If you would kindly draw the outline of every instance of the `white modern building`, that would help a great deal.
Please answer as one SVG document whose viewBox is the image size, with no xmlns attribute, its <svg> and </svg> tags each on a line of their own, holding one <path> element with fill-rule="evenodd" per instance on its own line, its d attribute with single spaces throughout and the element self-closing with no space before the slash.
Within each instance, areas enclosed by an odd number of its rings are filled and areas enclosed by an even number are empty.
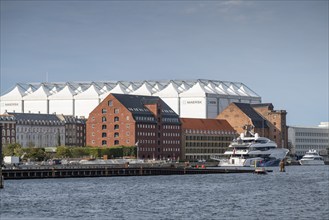
<svg viewBox="0 0 329 220">
<path fill-rule="evenodd" d="M 329 143 L 329 129 L 328 122 L 321 122 L 320 126 L 314 127 L 293 126 L 289 126 L 288 131 L 288 141 L 291 146 L 291 153 L 295 155 L 300 158 L 305 155 L 308 150 L 313 149 L 320 153 L 320 155 L 328 155 Z"/>
<path fill-rule="evenodd" d="M 164 100 L 180 117 L 193 118 L 214 118 L 227 106 L 232 102 L 237 102 L 255 104 L 261 103 L 261 97 L 252 90 L 242 83 L 213 80 L 207 80 L 199 79 L 197 80 L 175 80 L 153 81 L 125 81 L 91 82 L 42 83 L 19 83 L 8 92 L 0 97 L 1 106 L 0 113 L 9 112 L 28 113 L 61 114 L 88 117 L 90 112 L 110 93 L 129 94 L 158 96 Z"/>
</svg>

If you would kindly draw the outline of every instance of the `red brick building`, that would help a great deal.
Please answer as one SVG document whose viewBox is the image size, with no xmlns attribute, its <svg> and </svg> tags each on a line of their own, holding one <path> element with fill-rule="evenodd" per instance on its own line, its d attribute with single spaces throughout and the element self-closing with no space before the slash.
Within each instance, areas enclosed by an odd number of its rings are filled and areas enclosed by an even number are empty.
<svg viewBox="0 0 329 220">
<path fill-rule="evenodd" d="M 223 110 L 217 117 L 219 119 L 226 119 L 238 133 L 245 133 L 245 126 L 247 125 L 252 128 L 251 131 L 265 137 L 269 138 L 277 143 L 278 147 L 283 147 L 287 148 L 287 135 L 286 116 L 287 112 L 283 110 L 273 110 L 273 105 L 269 103 L 261 104 L 234 103 L 233 103 L 231 103 L 228 107 Z"/>
<path fill-rule="evenodd" d="M 110 94 L 91 112 L 87 121 L 87 145 L 92 146 L 102 146 L 106 147 L 117 146 L 138 146 L 138 158 L 153 159 L 151 158 L 160 159 L 175 158 L 181 155 L 181 124 L 178 115 L 164 102 L 159 97 L 151 96 L 144 96 L 120 94 Z"/>
<path fill-rule="evenodd" d="M 183 159 L 190 160 L 206 160 L 212 157 L 217 157 L 224 153 L 230 143 L 237 135 L 235 131 L 231 125 L 225 120 L 215 119 L 205 119 L 185 118 L 181 118 L 182 128 L 182 153 Z"/>
</svg>

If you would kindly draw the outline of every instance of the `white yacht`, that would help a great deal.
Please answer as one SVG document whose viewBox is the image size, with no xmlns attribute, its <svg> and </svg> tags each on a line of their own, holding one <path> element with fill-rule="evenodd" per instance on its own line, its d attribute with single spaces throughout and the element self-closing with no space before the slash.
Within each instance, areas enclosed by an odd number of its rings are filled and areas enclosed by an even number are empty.
<svg viewBox="0 0 329 220">
<path fill-rule="evenodd" d="M 278 166 L 281 160 L 285 158 L 289 150 L 284 148 L 278 148 L 276 143 L 265 137 L 260 137 L 257 133 L 250 137 L 246 137 L 243 133 L 229 145 L 229 149 L 223 154 L 228 158 L 224 159 L 219 159 L 219 166 L 231 166 L 248 167 L 255 166 L 259 167 Z"/>
<path fill-rule="evenodd" d="M 318 152 L 315 150 L 309 150 L 303 157 L 299 162 L 302 165 L 325 165 L 322 155 L 321 157 Z"/>
</svg>

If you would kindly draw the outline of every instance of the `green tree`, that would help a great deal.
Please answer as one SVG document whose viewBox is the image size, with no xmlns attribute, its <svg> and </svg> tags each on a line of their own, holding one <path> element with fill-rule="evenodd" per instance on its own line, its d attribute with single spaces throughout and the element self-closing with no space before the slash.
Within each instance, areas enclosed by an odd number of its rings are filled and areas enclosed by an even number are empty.
<svg viewBox="0 0 329 220">
<path fill-rule="evenodd" d="M 36 148 L 24 148 L 24 151 L 26 154 L 24 158 L 28 158 L 35 161 L 42 161 L 46 159 L 47 157 L 47 153 L 46 153 L 44 148 L 40 148 L 34 147 Z"/>
<path fill-rule="evenodd" d="M 17 143 L 13 143 L 15 144 L 10 144 L 3 148 L 3 155 L 6 156 L 21 156 L 23 153 L 21 145 Z"/>
<path fill-rule="evenodd" d="M 61 158 L 68 158 L 72 157 L 72 154 L 69 148 L 70 147 L 61 146 L 59 147 L 57 147 L 56 152 L 56 157 Z"/>
</svg>

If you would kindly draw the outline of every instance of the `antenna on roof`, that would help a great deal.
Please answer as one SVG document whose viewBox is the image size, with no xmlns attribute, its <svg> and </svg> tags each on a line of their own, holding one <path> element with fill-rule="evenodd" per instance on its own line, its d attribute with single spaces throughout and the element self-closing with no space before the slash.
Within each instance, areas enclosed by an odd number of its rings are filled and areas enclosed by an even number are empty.
<svg viewBox="0 0 329 220">
<path fill-rule="evenodd" d="M 48 84 L 48 72 L 46 72 L 46 81 Z"/>
</svg>

